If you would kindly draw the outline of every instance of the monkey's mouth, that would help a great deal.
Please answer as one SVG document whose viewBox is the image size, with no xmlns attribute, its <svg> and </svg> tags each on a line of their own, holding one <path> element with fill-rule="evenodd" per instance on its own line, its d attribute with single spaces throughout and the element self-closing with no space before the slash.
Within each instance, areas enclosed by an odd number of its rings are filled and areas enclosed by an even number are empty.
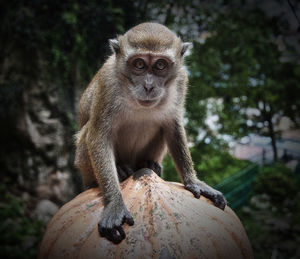
<svg viewBox="0 0 300 259">
<path fill-rule="evenodd" d="M 137 100 L 140 105 L 143 106 L 147 107 L 152 106 L 158 101 L 156 100 Z"/>
</svg>

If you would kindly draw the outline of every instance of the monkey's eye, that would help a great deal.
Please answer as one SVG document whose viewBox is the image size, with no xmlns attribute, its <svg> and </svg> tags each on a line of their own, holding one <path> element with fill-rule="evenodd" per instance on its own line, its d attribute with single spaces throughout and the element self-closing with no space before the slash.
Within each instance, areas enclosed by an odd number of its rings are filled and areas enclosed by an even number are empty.
<svg viewBox="0 0 300 259">
<path fill-rule="evenodd" d="M 165 69 L 168 65 L 168 63 L 163 59 L 159 59 L 159 61 L 158 59 L 154 65 L 154 68 L 158 70 L 161 70 Z"/>
<path fill-rule="evenodd" d="M 140 69 L 140 70 L 145 68 L 145 63 L 143 59 L 139 58 L 133 61 L 133 66 L 138 69 Z"/>
</svg>

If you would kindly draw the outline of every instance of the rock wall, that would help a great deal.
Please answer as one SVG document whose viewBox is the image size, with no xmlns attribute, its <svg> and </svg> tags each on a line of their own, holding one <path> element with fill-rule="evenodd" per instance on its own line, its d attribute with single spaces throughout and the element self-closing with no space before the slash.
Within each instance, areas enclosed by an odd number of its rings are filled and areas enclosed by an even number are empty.
<svg viewBox="0 0 300 259">
<path fill-rule="evenodd" d="M 74 144 L 73 137 L 76 127 L 74 116 L 68 116 L 67 110 L 62 110 L 63 105 L 60 101 L 59 91 L 53 86 L 46 85 L 40 82 L 29 87 L 22 87 L 18 86 L 14 88 L 10 85 L 4 86 L 1 92 L 1 117 L 0 140 L 1 146 L 0 151 L 1 181 L 5 188 L 19 196 L 23 197 L 33 215 L 43 218 L 43 215 L 36 215 L 45 210 L 41 210 L 38 208 L 50 208 L 52 212 L 55 211 L 54 206 L 59 206 L 71 199 L 79 190 L 81 185 L 79 176 L 73 165 L 74 149 Z M 12 98 L 5 98 L 6 92 L 12 93 Z M 41 203 L 46 204 L 52 202 L 52 206 L 42 206 Z"/>
</svg>

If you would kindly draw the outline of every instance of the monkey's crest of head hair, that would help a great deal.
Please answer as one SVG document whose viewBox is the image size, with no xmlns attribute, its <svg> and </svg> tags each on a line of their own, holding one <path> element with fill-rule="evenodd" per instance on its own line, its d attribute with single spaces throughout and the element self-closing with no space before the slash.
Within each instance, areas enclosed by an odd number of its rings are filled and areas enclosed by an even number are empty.
<svg viewBox="0 0 300 259">
<path fill-rule="evenodd" d="M 132 47 L 138 49 L 142 49 L 154 51 L 163 51 L 170 48 L 180 49 L 182 43 L 179 37 L 165 26 L 157 23 L 152 23 L 148 22 L 137 25 L 130 30 L 126 32 L 122 37 L 121 35 L 119 39 L 122 43 L 122 40 L 127 40 L 127 43 Z"/>
</svg>

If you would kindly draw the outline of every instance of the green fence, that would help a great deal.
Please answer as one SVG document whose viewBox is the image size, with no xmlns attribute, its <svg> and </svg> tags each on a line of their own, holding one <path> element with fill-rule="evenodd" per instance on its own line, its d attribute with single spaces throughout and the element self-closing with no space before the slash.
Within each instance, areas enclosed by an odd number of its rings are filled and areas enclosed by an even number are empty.
<svg viewBox="0 0 300 259">
<path fill-rule="evenodd" d="M 227 178 L 222 182 L 214 187 L 215 188 L 220 191 L 224 194 L 228 202 L 228 204 L 232 209 L 236 209 L 242 205 L 249 199 L 249 195 L 252 189 L 252 183 L 253 181 L 256 177 L 258 173 L 258 168 L 259 168 L 257 164 L 256 164 L 246 167 L 246 168 L 230 177 Z"/>
</svg>

